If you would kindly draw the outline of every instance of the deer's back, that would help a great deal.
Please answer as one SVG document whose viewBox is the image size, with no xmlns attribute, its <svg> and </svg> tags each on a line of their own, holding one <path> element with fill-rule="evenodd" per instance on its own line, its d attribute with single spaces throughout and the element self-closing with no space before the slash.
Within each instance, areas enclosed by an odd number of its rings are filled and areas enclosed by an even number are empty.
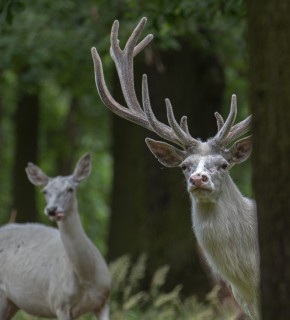
<svg viewBox="0 0 290 320">
<path fill-rule="evenodd" d="M 37 256 L 37 259 L 44 255 L 43 250 L 53 246 L 59 241 L 60 241 L 59 232 L 57 229 L 45 226 L 40 224 L 35 223 L 28 223 L 26 224 L 11 224 L 4 226 L 0 228 L 0 253 L 1 267 L 7 262 L 17 258 L 18 259 L 23 256 L 28 258 L 34 259 L 29 255 L 33 253 L 33 256 Z"/>
<path fill-rule="evenodd" d="M 61 263 L 62 257 L 64 253 L 60 245 L 60 239 L 58 230 L 53 228 L 44 226 L 40 224 L 10 224 L 0 228 L 0 290 L 12 301 L 21 308 L 28 312 L 34 311 L 36 297 L 38 300 L 38 308 L 44 316 L 51 316 L 51 312 L 48 307 L 47 294 L 50 284 L 50 280 L 53 275 L 52 271 L 55 266 Z"/>
<path fill-rule="evenodd" d="M 56 316 L 55 311 L 56 306 L 64 305 L 71 308 L 72 315 L 76 318 L 85 313 L 94 310 L 105 298 L 108 292 L 108 287 L 100 281 L 96 282 L 93 273 L 91 282 L 84 285 L 76 275 L 67 258 L 60 236 L 58 229 L 44 226 L 40 224 L 10 224 L 0 228 L 0 292 L 20 308 L 32 315 L 51 318 Z"/>
</svg>

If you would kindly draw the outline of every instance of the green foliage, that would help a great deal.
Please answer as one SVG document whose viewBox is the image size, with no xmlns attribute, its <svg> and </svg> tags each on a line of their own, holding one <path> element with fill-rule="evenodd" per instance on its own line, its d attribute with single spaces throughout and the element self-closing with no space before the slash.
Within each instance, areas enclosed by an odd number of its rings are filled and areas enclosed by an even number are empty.
<svg viewBox="0 0 290 320">
<path fill-rule="evenodd" d="M 21 0 L 2 0 L 0 3 L 0 23 L 5 23 L 5 22 L 10 24 L 13 22 L 13 18 L 16 13 L 20 11 L 24 8 L 24 6 Z"/>
<path fill-rule="evenodd" d="M 192 296 L 183 300 L 181 296 L 182 285 L 178 285 L 168 293 L 163 290 L 163 285 L 165 284 L 170 267 L 166 265 L 156 270 L 151 279 L 149 289 L 140 291 L 142 282 L 145 278 L 146 272 L 146 255 L 141 255 L 137 261 L 133 264 L 128 256 L 121 257 L 109 265 L 112 279 L 111 305 L 112 319 L 147 319 L 167 320 L 185 319 L 227 319 L 234 311 L 227 308 L 222 309 L 217 297 L 217 292 L 216 288 L 209 294 L 205 303 L 198 302 L 196 297 Z"/>
<path fill-rule="evenodd" d="M 119 5 L 118 19 L 125 20 L 127 23 L 123 28 L 122 32 L 128 35 L 138 20 L 143 16 L 148 17 L 148 25 L 147 30 L 153 33 L 157 39 L 156 44 L 160 49 L 177 48 L 181 48 L 178 39 L 182 38 L 186 38 L 194 44 L 194 46 L 212 47 L 212 44 L 219 45 L 227 41 L 226 34 L 231 38 L 234 36 L 234 32 L 228 30 L 233 26 L 241 28 L 242 19 L 245 15 L 244 2 L 241 0 L 236 1 L 214 0 L 209 0 L 205 1 L 201 0 L 185 0 L 181 1 L 175 0 L 160 0 L 152 2 L 126 0 L 118 1 Z M 117 1 L 113 1 L 114 2 L 117 7 Z"/>
<path fill-rule="evenodd" d="M 13 132 L 13 114 L 15 107 L 17 98 L 15 94 L 17 86 L 17 79 L 15 76 L 15 74 L 7 70 L 2 76 L 2 81 L 0 80 L 1 85 L 0 90 L 0 96 L 2 97 L 1 101 L 6 101 L 10 108 L 6 108 L 0 103 L 0 144 L 1 148 L 0 155 L 0 162 L 2 169 L 0 175 L 0 199 L 1 207 L 0 211 L 1 215 L 0 220 L 1 222 L 1 217 L 5 217 L 5 222 L 9 219 L 7 214 L 10 210 L 8 209 L 11 201 L 10 178 L 12 168 L 13 156 L 14 137 Z"/>
<path fill-rule="evenodd" d="M 97 96 L 93 75 L 93 65 L 90 56 L 90 48 L 96 41 L 101 51 L 103 39 L 98 5 L 89 0 L 83 1 L 68 0 L 57 2 L 46 1 L 32 1 L 25 3 L 21 10 L 11 10 L 16 5 L 16 1 L 1 2 L 1 14 L 10 9 L 13 19 L 7 24 L 3 18 L 0 28 L 1 35 L 0 40 L 1 59 L 0 66 L 0 141 L 1 145 L 0 164 L 4 169 L 0 174 L 0 199 L 1 203 L 0 216 L 1 223 L 7 222 L 11 208 L 11 179 L 13 167 L 15 143 L 14 134 L 15 127 L 14 114 L 20 91 L 33 92 L 40 96 L 40 129 L 38 163 L 50 176 L 70 173 L 73 165 L 84 152 L 90 151 L 93 156 L 93 170 L 91 176 L 82 186 L 79 195 L 81 213 L 87 233 L 105 253 L 106 249 L 106 240 L 109 211 L 109 198 L 111 182 L 112 160 L 108 151 L 110 140 L 110 126 L 109 115 Z M 44 206 L 43 196 L 38 192 L 39 219 L 45 223 L 49 223 L 42 213 Z"/>
<path fill-rule="evenodd" d="M 130 257 L 126 255 L 119 258 L 110 264 L 110 270 L 112 281 L 110 309 L 111 307 L 111 319 L 116 320 L 178 320 L 231 320 L 238 311 L 229 305 L 221 305 L 218 296 L 219 287 L 214 287 L 212 291 L 208 294 L 205 302 L 199 302 L 195 296 L 186 297 L 185 301 L 181 296 L 181 291 L 182 287 L 178 284 L 171 292 L 165 292 L 162 288 L 166 281 L 169 270 L 167 265 L 156 270 L 151 280 L 150 287 L 146 290 L 140 290 L 140 286 L 145 277 L 146 265 L 146 255 L 142 254 L 135 263 L 132 263 Z M 15 318 L 15 320 L 27 320 L 32 318 L 21 311 Z M 88 315 L 81 318 L 81 320 L 90 320 L 94 319 L 92 316 Z"/>
<path fill-rule="evenodd" d="M 14 15 L 14 19 L 12 24 L 2 25 L 2 32 L 0 44 L 2 55 L 0 66 L 3 68 L 12 68 L 21 78 L 22 86 L 36 86 L 42 81 L 48 78 L 57 78 L 57 82 L 71 88 L 77 93 L 84 89 L 83 84 L 89 85 L 88 81 L 79 81 L 85 77 L 91 67 L 91 61 L 88 59 L 90 47 L 98 34 L 96 27 L 97 18 L 94 14 L 94 6 L 88 1 L 62 1 L 58 2 L 44 1 L 30 1 L 20 13 Z"/>
<path fill-rule="evenodd" d="M 40 96 L 41 117 L 40 122 L 39 155 L 39 165 L 50 175 L 69 173 L 60 171 L 59 161 L 63 161 L 65 165 L 61 169 L 71 170 L 74 162 L 85 152 L 90 151 L 93 156 L 93 172 L 80 188 L 79 197 L 81 217 L 88 234 L 103 252 L 106 252 L 106 242 L 109 219 L 112 172 L 112 158 L 110 152 L 110 116 L 97 96 L 93 76 L 93 67 L 90 55 L 90 49 L 93 45 L 97 46 L 104 62 L 106 74 L 110 74 L 111 60 L 109 56 L 109 35 L 111 25 L 114 19 L 119 19 L 121 24 L 120 33 L 121 45 L 143 15 L 148 17 L 147 33 L 152 32 L 156 38 L 152 45 L 161 50 L 180 50 L 180 38 L 185 38 L 195 46 L 216 52 L 223 65 L 226 76 L 226 85 L 223 114 L 227 114 L 231 93 L 236 93 L 238 97 L 240 120 L 248 114 L 246 93 L 247 85 L 246 75 L 247 63 L 244 35 L 244 4 L 242 0 L 181 0 L 167 0 L 147 1 L 117 0 L 67 0 L 63 1 L 33 0 L 26 2 L 18 0 L 2 0 L 0 4 L 0 49 L 1 53 L 0 66 L 0 165 L 0 221 L 5 224 L 11 211 L 11 182 L 14 150 L 15 146 L 14 127 L 14 111 L 21 90 L 32 91 Z M 140 291 L 140 284 L 144 280 L 146 265 L 146 257 L 142 255 L 134 265 L 126 255 L 110 265 L 113 278 L 112 299 L 112 319 L 225 319 L 211 296 L 206 303 L 200 303 L 194 296 L 182 301 L 180 294 L 181 288 L 178 284 L 172 292 L 163 292 L 162 288 L 169 269 L 168 265 L 157 270 L 147 291 Z M 246 194 L 250 196 L 250 170 L 244 165 L 233 170 L 235 180 Z M 42 213 L 44 207 L 43 196 L 38 193 L 39 218 L 45 223 L 49 223 Z M 32 319 L 24 315 L 18 315 L 15 319 Z M 75 132 L 72 139 L 69 134 L 72 128 Z M 111 85 L 109 76 L 106 81 Z"/>
</svg>

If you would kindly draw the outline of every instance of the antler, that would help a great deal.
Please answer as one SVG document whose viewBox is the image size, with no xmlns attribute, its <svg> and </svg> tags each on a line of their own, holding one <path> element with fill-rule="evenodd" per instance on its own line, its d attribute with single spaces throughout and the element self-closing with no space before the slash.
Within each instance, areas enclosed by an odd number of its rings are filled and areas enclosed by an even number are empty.
<svg viewBox="0 0 290 320">
<path fill-rule="evenodd" d="M 251 115 L 242 121 L 233 126 L 236 117 L 237 111 L 237 103 L 236 96 L 237 95 L 233 94 L 231 99 L 231 103 L 230 112 L 225 122 L 220 114 L 216 111 L 215 115 L 217 122 L 218 132 L 212 140 L 213 142 L 221 147 L 224 147 L 250 130 L 251 125 L 252 117 Z"/>
<path fill-rule="evenodd" d="M 92 47 L 92 56 L 94 64 L 96 86 L 103 103 L 113 112 L 119 116 L 144 127 L 154 132 L 166 140 L 174 143 L 180 146 L 185 150 L 194 148 L 199 144 L 198 140 L 193 138 L 189 133 L 186 115 L 181 118 L 180 124 L 176 121 L 170 101 L 167 98 L 165 101 L 169 126 L 156 119 L 151 107 L 147 80 L 147 76 L 144 73 L 142 81 L 142 109 L 136 95 L 134 84 L 134 72 L 133 59 L 139 53 L 154 39 L 152 34 L 147 35 L 138 45 L 137 42 L 140 35 L 145 26 L 147 20 L 144 16 L 140 21 L 129 38 L 123 50 L 119 46 L 118 34 L 119 24 L 117 20 L 114 21 L 111 32 L 111 44 L 110 53 L 116 67 L 122 90 L 126 103 L 127 107 L 122 106 L 113 98 L 108 89 L 105 81 L 102 63 L 96 48 Z M 218 146 L 222 148 L 234 140 L 247 132 L 250 128 L 251 120 L 251 116 L 233 126 L 237 112 L 236 95 L 232 95 L 230 112 L 225 122 L 220 114 L 216 112 L 215 115 L 217 121 L 218 131 L 215 137 L 211 141 Z"/>
<path fill-rule="evenodd" d="M 96 86 L 103 103 L 113 112 L 119 116 L 144 127 L 156 133 L 161 137 L 178 145 L 185 149 L 195 147 L 199 142 L 189 134 L 186 117 L 183 116 L 179 125 L 175 118 L 170 101 L 167 99 L 165 100 L 167 111 L 169 126 L 157 120 L 151 107 L 147 79 L 147 75 L 143 75 L 142 84 L 142 96 L 143 110 L 141 107 L 136 95 L 134 84 L 133 58 L 147 46 L 153 38 L 153 35 L 149 34 L 138 44 L 137 43 L 139 37 L 146 23 L 147 19 L 143 17 L 129 38 L 123 50 L 120 47 L 118 37 L 119 22 L 116 20 L 113 24 L 111 32 L 111 44 L 110 53 L 116 67 L 122 90 L 127 106 L 127 108 L 118 103 L 112 96 L 109 91 L 105 82 L 102 64 L 101 60 L 96 48 L 92 47 L 92 56 L 94 63 Z"/>
</svg>

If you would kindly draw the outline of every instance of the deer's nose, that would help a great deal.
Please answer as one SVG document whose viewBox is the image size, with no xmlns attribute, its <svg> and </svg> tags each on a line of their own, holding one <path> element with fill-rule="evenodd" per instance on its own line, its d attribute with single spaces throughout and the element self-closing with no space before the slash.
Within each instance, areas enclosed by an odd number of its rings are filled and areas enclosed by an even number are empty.
<svg viewBox="0 0 290 320">
<path fill-rule="evenodd" d="M 51 206 L 53 207 L 48 207 L 46 208 L 46 212 L 48 216 L 52 216 L 52 217 L 56 215 L 57 209 L 57 207 L 55 206 Z"/>
<path fill-rule="evenodd" d="M 209 179 L 207 175 L 205 174 L 197 173 L 199 174 L 194 174 L 190 176 L 189 181 L 191 184 L 197 186 L 195 187 L 199 187 L 206 183 Z"/>
</svg>

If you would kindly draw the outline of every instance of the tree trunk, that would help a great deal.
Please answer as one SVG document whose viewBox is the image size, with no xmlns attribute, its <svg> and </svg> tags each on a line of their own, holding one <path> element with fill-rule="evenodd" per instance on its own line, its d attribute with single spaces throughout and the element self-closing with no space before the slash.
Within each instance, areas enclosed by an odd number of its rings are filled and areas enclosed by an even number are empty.
<svg viewBox="0 0 290 320">
<path fill-rule="evenodd" d="M 4 160 L 3 162 L 4 152 L 3 148 L 4 142 L 4 137 L 3 120 L 4 112 L 3 107 L 3 103 L 1 99 L 0 100 L 0 165 L 3 169 Z M 0 182 L 0 187 L 2 184 L 2 182 Z M 2 175 L 1 176 L 2 178 Z"/>
<path fill-rule="evenodd" d="M 67 175 L 71 174 L 74 168 L 76 159 L 75 158 L 75 152 L 78 146 L 80 133 L 79 120 L 78 114 L 81 107 L 77 98 L 73 98 L 70 105 L 66 121 L 65 121 L 62 132 L 57 132 L 54 137 L 56 147 L 57 145 L 56 156 L 57 170 L 58 174 Z M 61 140 L 59 140 L 59 135 L 63 136 Z"/>
<path fill-rule="evenodd" d="M 290 234 L 289 230 L 290 222 L 290 203 L 289 199 L 290 189 L 289 169 L 290 165 L 290 114 L 289 110 L 290 104 L 290 56 L 289 52 L 290 30 L 290 2 L 286 0 L 277 1 L 273 0 L 259 0 L 255 1 L 248 1 L 248 33 L 250 60 L 251 100 L 253 118 L 254 149 L 253 160 L 254 174 L 253 181 L 257 201 L 259 225 L 259 236 L 261 256 L 261 306 L 263 320 L 272 319 L 289 319 L 290 309 L 289 299 L 290 295 Z"/>
<path fill-rule="evenodd" d="M 25 172 L 25 168 L 28 162 L 37 162 L 38 122 L 39 124 L 39 104 L 38 95 L 26 92 L 21 92 L 15 114 L 15 137 L 16 141 L 15 146 L 15 150 L 12 187 L 13 193 L 13 209 L 16 210 L 17 216 L 17 221 L 20 222 L 37 221 L 37 213 L 35 197 L 35 188 L 28 180 Z"/>
<path fill-rule="evenodd" d="M 109 234 L 109 260 L 114 259 L 121 255 L 126 254 L 137 256 L 146 251 L 148 258 L 148 269 L 150 274 L 159 267 L 168 263 L 171 267 L 171 272 L 168 278 L 168 284 L 170 288 L 180 283 L 184 285 L 185 293 L 193 292 L 203 294 L 209 289 L 207 278 L 201 266 L 191 225 L 190 204 L 182 174 L 178 168 L 170 170 L 162 167 L 146 147 L 144 140 L 148 136 L 159 139 L 156 135 L 134 124 L 114 116 L 113 121 L 113 146 L 114 168 L 112 203 L 112 209 Z M 193 136 L 204 138 L 214 134 L 216 127 L 213 113 L 221 105 L 224 83 L 223 72 L 216 57 L 194 49 L 184 42 L 181 51 L 152 52 L 147 51 L 146 57 L 147 63 L 136 63 L 136 92 L 141 93 L 141 74 L 145 72 L 148 76 L 150 98 L 156 117 L 167 124 L 164 99 L 170 97 L 178 120 L 184 114 L 188 116 L 190 129 Z M 114 89 L 120 102 L 120 95 L 119 84 L 115 77 Z"/>
</svg>

